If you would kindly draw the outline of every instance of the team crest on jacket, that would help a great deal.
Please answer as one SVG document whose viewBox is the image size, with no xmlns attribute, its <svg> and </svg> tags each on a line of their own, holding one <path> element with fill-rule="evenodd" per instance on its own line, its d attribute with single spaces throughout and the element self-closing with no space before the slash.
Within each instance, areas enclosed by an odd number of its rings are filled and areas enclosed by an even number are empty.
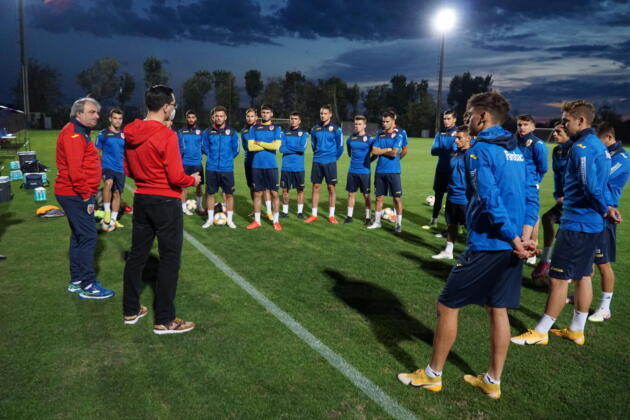
<svg viewBox="0 0 630 420">
<path fill-rule="evenodd" d="M 297 135 L 298 133 L 298 136 L 302 136 L 303 135 L 303 131 L 298 131 Z"/>
<path fill-rule="evenodd" d="M 362 140 L 363 142 L 367 142 L 368 140 L 367 136 L 363 136 Z"/>
<path fill-rule="evenodd" d="M 195 130 L 196 135 L 200 135 L 201 134 L 201 130 L 197 129 L 198 130 Z"/>
<path fill-rule="evenodd" d="M 392 140 L 393 139 L 396 137 L 396 133 L 392 133 L 391 136 Z"/>
<path fill-rule="evenodd" d="M 532 139 L 528 139 L 525 144 L 526 147 L 530 147 L 532 145 L 533 141 Z"/>
<path fill-rule="evenodd" d="M 330 126 L 329 127 L 329 131 L 331 131 L 331 133 L 334 129 L 332 125 Z"/>
<path fill-rule="evenodd" d="M 225 129 L 225 134 L 228 135 L 230 135 L 231 131 L 232 130 L 228 129 L 226 131 Z"/>
<path fill-rule="evenodd" d="M 269 126 L 269 131 L 273 131 L 274 130 L 274 126 L 272 125 Z"/>
<path fill-rule="evenodd" d="M 120 135 L 122 139 L 126 138 L 124 137 L 124 133 L 122 132 L 121 131 Z"/>
</svg>

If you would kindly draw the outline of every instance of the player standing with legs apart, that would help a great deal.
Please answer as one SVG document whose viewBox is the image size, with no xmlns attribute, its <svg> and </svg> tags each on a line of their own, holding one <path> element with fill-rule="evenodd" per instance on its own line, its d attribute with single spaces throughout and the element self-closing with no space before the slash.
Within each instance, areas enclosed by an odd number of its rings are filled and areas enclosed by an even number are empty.
<svg viewBox="0 0 630 420">
<path fill-rule="evenodd" d="M 311 181 L 313 185 L 312 196 L 312 215 L 306 219 L 304 223 L 312 223 L 318 219 L 317 213 L 322 180 L 326 180 L 328 192 L 329 212 L 328 221 L 333 224 L 339 224 L 334 215 L 336 199 L 337 169 L 337 161 L 343 153 L 343 136 L 341 128 L 332 122 L 332 106 L 329 104 L 320 107 L 320 123 L 312 128 L 311 133 L 311 143 L 314 153 L 311 174 Z"/>
<path fill-rule="evenodd" d="M 451 161 L 451 174 L 447 191 L 447 198 L 445 215 L 447 224 L 447 241 L 445 249 L 437 255 L 431 257 L 435 259 L 453 259 L 453 248 L 458 235 L 460 225 L 465 226 L 466 222 L 466 212 L 468 203 L 468 199 L 466 193 L 466 162 L 470 147 L 470 136 L 468 132 L 468 126 L 463 125 L 457 128 L 455 135 L 455 142 L 458 150 L 452 154 Z"/>
<path fill-rule="evenodd" d="M 371 168 L 370 170 L 372 145 L 373 146 L 375 140 L 366 133 L 367 118 L 361 114 L 354 117 L 354 133 L 346 139 L 346 143 L 348 156 L 350 157 L 350 165 L 347 177 L 346 190 L 348 193 L 348 201 L 347 216 L 343 223 L 349 223 L 353 221 L 353 216 L 356 191 L 359 189 L 365 200 L 365 220 L 364 225 L 369 226 L 371 217 L 370 182 Z"/>
<path fill-rule="evenodd" d="M 283 133 L 281 127 L 273 124 L 271 120 L 273 113 L 271 105 L 264 103 L 261 107 L 261 123 L 252 126 L 245 137 L 248 143 L 248 150 L 254 154 L 252 165 L 252 183 L 254 190 L 254 216 L 255 220 L 247 226 L 247 229 L 254 229 L 261 226 L 260 214 L 262 197 L 264 191 L 269 191 L 272 199 L 273 217 L 273 224 L 274 230 L 278 231 L 283 230 L 279 222 L 278 169 L 276 158 L 276 152 L 280 149 L 283 137 Z"/>
<path fill-rule="evenodd" d="M 196 194 L 197 212 L 204 215 L 203 203 L 202 184 L 204 183 L 202 161 L 201 143 L 202 131 L 197 125 L 198 118 L 194 110 L 188 110 L 185 115 L 187 127 L 181 129 L 177 132 L 179 141 L 180 150 L 184 167 L 184 172 L 188 175 L 195 173 L 199 173 L 201 177 L 201 183 L 196 186 Z M 193 215 L 186 205 L 187 192 L 185 188 L 181 195 L 182 211 L 187 215 Z"/>
<path fill-rule="evenodd" d="M 69 293 L 78 293 L 81 299 L 105 299 L 113 296 L 115 291 L 104 288 L 96 278 L 94 267 L 94 258 L 97 240 L 97 233 L 94 212 L 97 192 L 101 177 L 101 162 L 96 148 L 90 137 L 90 132 L 98 123 L 101 106 L 97 101 L 91 98 L 81 98 L 73 103 L 70 113 L 70 120 L 58 135 L 56 149 L 56 164 L 58 173 L 55 184 L 55 196 L 66 214 L 71 231 L 69 251 L 70 279 L 67 289 Z"/>
<path fill-rule="evenodd" d="M 610 169 L 610 157 L 605 147 L 597 137 L 591 125 L 595 116 L 595 108 L 591 103 L 581 100 L 562 103 L 562 120 L 573 142 L 565 173 L 564 188 L 563 214 L 552 255 L 550 272 L 550 290 L 544 313 L 535 328 L 510 339 L 513 343 L 521 345 L 546 345 L 548 341 L 548 332 L 573 341 L 580 346 L 585 342 L 584 330 L 592 297 L 592 284 L 591 280 L 595 250 L 604 229 L 604 217 L 619 218 L 618 210 L 608 206 L 606 192 Z M 573 319 L 567 329 L 550 329 L 566 303 L 569 280 L 573 280 L 575 284 Z"/>
<path fill-rule="evenodd" d="M 442 390 L 442 371 L 451 348 L 456 340 L 459 309 L 467 305 L 474 304 L 485 306 L 490 322 L 490 365 L 486 373 L 477 376 L 465 375 L 464 380 L 491 398 L 497 399 L 501 396 L 500 381 L 507 355 L 510 339 L 510 327 L 507 309 L 519 306 L 523 260 L 534 251 L 534 244 L 529 238 L 538 214 L 535 185 L 529 180 L 524 158 L 513 135 L 500 126 L 509 112 L 509 103 L 497 92 L 486 92 L 471 96 L 467 104 L 467 109 L 471 114 L 469 125 L 470 135 L 477 136 L 477 142 L 468 154 L 468 182 L 471 193 L 467 216 L 469 234 L 466 249 L 451 272 L 437 301 L 437 323 L 433 343 L 432 357 L 426 368 L 397 375 L 401 382 L 436 392 Z"/>
<path fill-rule="evenodd" d="M 388 192 L 393 198 L 396 215 L 395 233 L 402 233 L 402 222 L 403 210 L 401 177 L 400 154 L 402 148 L 403 140 L 402 134 L 396 130 L 394 126 L 395 122 L 394 115 L 391 111 L 385 111 L 382 116 L 382 122 L 383 130 L 380 135 L 376 138 L 372 148 L 372 154 L 378 158 L 375 176 L 375 182 L 376 210 L 374 223 L 367 228 L 374 229 L 381 228 L 381 222 L 384 197 Z"/>
<path fill-rule="evenodd" d="M 555 205 L 543 215 L 541 219 L 543 228 L 543 251 L 541 257 L 541 261 L 532 273 L 532 278 L 535 284 L 542 284 L 543 279 L 547 279 L 548 277 L 551 260 L 551 251 L 555 236 L 555 230 L 554 225 L 559 224 L 562 216 L 563 201 L 564 195 L 563 190 L 565 170 L 568 162 L 570 149 L 573 143 L 569 138 L 565 128 L 562 124 L 558 124 L 554 128 L 552 135 L 557 145 L 552 151 L 552 167 L 554 175 L 554 189 L 553 196 L 556 201 Z"/>
<path fill-rule="evenodd" d="M 137 187 L 134 197 L 133 230 L 131 250 L 127 258 L 124 273 L 123 304 L 124 324 L 134 324 L 148 312 L 147 307 L 140 304 L 140 295 L 143 288 L 143 271 L 156 236 L 158 241 L 159 263 L 155 293 L 155 322 L 153 330 L 155 334 L 183 333 L 192 330 L 195 324 L 176 317 L 174 301 L 176 293 L 183 240 L 183 214 L 181 208 L 181 194 L 183 188 L 200 185 L 200 174 L 185 175 L 176 133 L 164 125 L 166 121 L 172 121 L 176 111 L 176 100 L 172 88 L 162 85 L 156 85 L 145 91 L 145 103 L 149 111 L 145 120 L 136 120 L 125 127 L 125 154 L 127 174 L 134 179 Z"/>
<path fill-rule="evenodd" d="M 102 222 L 102 231 L 107 232 L 124 227 L 117 219 L 121 203 L 121 195 L 124 190 L 125 181 L 124 166 L 124 141 L 121 129 L 123 121 L 123 111 L 117 108 L 115 108 L 109 111 L 109 120 L 110 126 L 102 130 L 97 137 L 95 146 L 101 150 L 102 174 L 103 182 L 103 194 L 104 216 Z"/>
<path fill-rule="evenodd" d="M 233 167 L 234 160 L 239 153 L 239 140 L 237 132 L 227 125 L 227 109 L 222 106 L 217 106 L 211 110 L 213 125 L 202 133 L 201 145 L 202 153 L 206 155 L 207 220 L 202 226 L 205 230 L 214 224 L 215 195 L 220 187 L 225 195 L 227 211 L 227 226 L 235 230 L 236 226 L 233 222 L 234 198 L 235 185 Z"/>
<path fill-rule="evenodd" d="M 535 125 L 535 121 L 531 115 L 525 114 L 517 117 L 517 138 L 519 146 L 525 157 L 528 169 L 532 175 L 538 189 L 548 169 L 547 147 L 543 141 L 534 135 Z M 532 233 L 532 239 L 537 245 L 538 235 L 539 222 L 537 222 Z M 535 265 L 536 261 L 536 256 L 534 255 L 527 260 L 527 264 Z"/>
<path fill-rule="evenodd" d="M 432 214 L 431 224 L 423 226 L 423 229 L 437 228 L 439 215 L 442 205 L 443 197 L 447 190 L 451 171 L 450 164 L 451 154 L 456 150 L 455 139 L 456 124 L 457 120 L 455 112 L 451 110 L 448 110 L 443 113 L 443 119 L 444 131 L 436 134 L 431 149 L 431 155 L 438 156 L 438 160 L 435 171 L 433 188 L 435 197 Z"/>
<path fill-rule="evenodd" d="M 308 138 L 308 134 L 301 126 L 301 115 L 297 112 L 292 112 L 289 117 L 290 123 L 290 128 L 284 132 L 284 136 L 280 152 L 283 154 L 282 159 L 282 168 L 280 184 L 282 189 L 283 201 L 282 211 L 279 217 L 284 218 L 288 217 L 289 211 L 289 190 L 293 188 L 297 189 L 297 218 L 303 219 L 305 173 L 304 168 L 304 154 L 307 144 Z"/>
<path fill-rule="evenodd" d="M 616 259 L 616 226 L 621 220 L 612 221 L 607 218 L 604 232 L 596 249 L 594 261 L 599 270 L 601 279 L 601 299 L 598 309 L 587 319 L 592 322 L 603 322 L 611 317 L 610 305 L 613 295 L 615 275 L 611 265 Z M 608 204 L 614 208 L 618 208 L 621 195 L 630 175 L 630 157 L 623 147 L 622 142 L 616 140 L 614 128 L 608 123 L 604 122 L 597 127 L 597 135 L 607 149 L 611 157 L 611 168 L 608 183 Z"/>
</svg>

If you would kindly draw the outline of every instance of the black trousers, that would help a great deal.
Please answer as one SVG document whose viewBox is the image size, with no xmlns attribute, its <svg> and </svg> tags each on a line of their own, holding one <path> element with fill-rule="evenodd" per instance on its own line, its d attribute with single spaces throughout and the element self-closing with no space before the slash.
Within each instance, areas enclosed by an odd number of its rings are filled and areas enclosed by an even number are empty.
<svg viewBox="0 0 630 420">
<path fill-rule="evenodd" d="M 127 259 L 124 274 L 123 299 L 123 312 L 125 316 L 137 314 L 140 308 L 140 295 L 143 284 L 143 271 L 156 236 L 158 240 L 158 249 L 160 258 L 155 291 L 155 323 L 164 325 L 170 323 L 175 317 L 175 308 L 174 301 L 176 294 L 183 239 L 183 218 L 181 208 L 181 202 L 179 198 L 151 195 L 136 194 L 134 198 L 133 226 L 132 235 L 132 247 Z"/>
</svg>

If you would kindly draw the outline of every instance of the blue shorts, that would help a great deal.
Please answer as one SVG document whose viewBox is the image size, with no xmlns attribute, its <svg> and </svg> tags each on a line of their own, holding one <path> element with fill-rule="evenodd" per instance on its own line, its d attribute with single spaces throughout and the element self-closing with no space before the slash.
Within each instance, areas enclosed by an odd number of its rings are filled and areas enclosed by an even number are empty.
<svg viewBox="0 0 630 420">
<path fill-rule="evenodd" d="M 459 224 L 457 225 L 466 225 L 466 212 L 467 206 L 463 204 L 456 204 L 451 202 L 447 200 L 445 212 L 446 223 L 449 225 Z"/>
<path fill-rule="evenodd" d="M 202 166 L 200 165 L 184 165 L 184 171 L 187 175 L 191 175 L 195 173 L 197 173 L 200 175 L 201 179 L 200 185 L 205 183 L 204 182 L 204 170 Z"/>
<path fill-rule="evenodd" d="M 450 308 L 460 308 L 467 305 L 474 304 L 499 308 L 515 308 L 519 306 L 522 277 L 523 260 L 519 259 L 511 250 L 499 251 L 473 251 L 466 249 L 452 269 L 444 287 L 438 299 L 439 302 Z"/>
<path fill-rule="evenodd" d="M 206 194 L 215 194 L 221 188 L 224 193 L 229 194 L 233 194 L 235 190 L 234 172 L 226 172 L 206 171 Z"/>
<path fill-rule="evenodd" d="M 316 184 L 321 184 L 323 179 L 325 178 L 327 185 L 337 185 L 337 167 L 336 162 L 327 163 L 325 164 L 313 162 L 312 166 L 311 175 L 311 183 Z"/>
<path fill-rule="evenodd" d="M 609 222 L 611 221 L 606 220 L 606 225 L 604 231 L 601 236 L 598 245 L 595 250 L 594 264 L 600 264 L 611 263 L 616 261 L 616 224 Z"/>
<path fill-rule="evenodd" d="M 433 189 L 435 193 L 439 194 L 442 193 L 446 193 L 451 176 L 450 172 L 441 172 L 436 170 L 434 177 Z"/>
<path fill-rule="evenodd" d="M 112 187 L 112 191 L 118 191 L 122 193 L 124 191 L 125 181 L 125 177 L 124 173 L 119 172 L 106 168 L 102 168 L 102 179 L 107 180 L 112 179 L 113 181 Z"/>
<path fill-rule="evenodd" d="M 361 174 L 349 172 L 347 176 L 347 180 L 346 189 L 347 192 L 354 193 L 358 190 L 363 194 L 370 194 L 370 174 Z"/>
<path fill-rule="evenodd" d="M 561 228 L 557 232 L 556 239 L 551 259 L 551 266 L 549 272 L 549 276 L 556 279 L 565 280 L 578 280 L 583 277 L 592 275 L 592 266 L 594 262 L 595 250 L 600 242 L 602 233 L 590 233 L 573 231 Z"/>
<path fill-rule="evenodd" d="M 254 191 L 257 192 L 268 190 L 271 191 L 278 191 L 279 186 L 278 177 L 278 168 L 252 168 L 252 186 Z"/>
<path fill-rule="evenodd" d="M 375 178 L 375 196 L 383 196 L 388 194 L 393 197 L 402 197 L 401 177 L 399 173 L 376 173 Z"/>
<path fill-rule="evenodd" d="M 298 191 L 303 191 L 305 182 L 305 171 L 288 171 L 282 170 L 280 184 L 281 188 L 289 190 L 294 188 Z"/>
</svg>

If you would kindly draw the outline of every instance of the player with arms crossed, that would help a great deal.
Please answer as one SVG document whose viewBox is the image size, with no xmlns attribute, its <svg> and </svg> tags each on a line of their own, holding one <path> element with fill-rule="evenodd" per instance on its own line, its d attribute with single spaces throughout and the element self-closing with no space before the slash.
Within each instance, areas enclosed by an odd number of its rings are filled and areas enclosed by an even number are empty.
<svg viewBox="0 0 630 420">
<path fill-rule="evenodd" d="M 289 208 L 289 190 L 293 188 L 297 189 L 297 218 L 303 219 L 305 173 L 304 168 L 304 154 L 307 144 L 308 138 L 308 134 L 301 126 L 301 115 L 297 112 L 292 112 L 289 117 L 290 123 L 289 129 L 284 132 L 284 136 L 280 152 L 283 154 L 282 159 L 282 168 L 280 184 L 282 190 L 283 202 L 281 218 L 288 218 Z"/>
</svg>

